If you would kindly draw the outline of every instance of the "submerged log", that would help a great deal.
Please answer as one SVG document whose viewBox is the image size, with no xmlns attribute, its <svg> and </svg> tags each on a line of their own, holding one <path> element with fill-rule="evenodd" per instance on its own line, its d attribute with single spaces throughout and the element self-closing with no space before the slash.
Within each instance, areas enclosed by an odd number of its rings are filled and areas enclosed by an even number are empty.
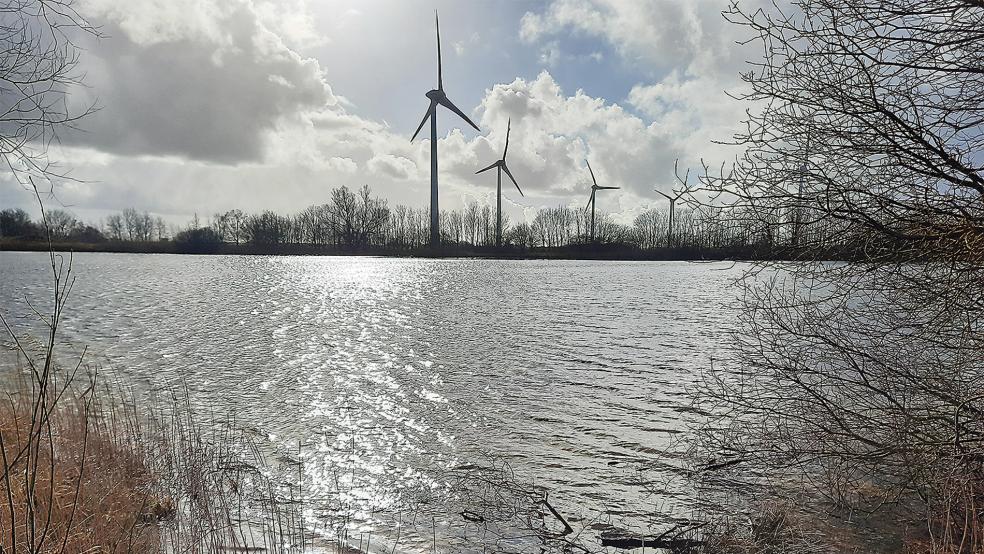
<svg viewBox="0 0 984 554">
<path fill-rule="evenodd" d="M 705 524 L 701 523 L 686 525 L 679 525 L 666 530 L 658 535 L 650 536 L 644 536 L 634 535 L 613 530 L 602 533 L 601 538 L 602 547 L 612 547 L 618 549 L 652 548 L 669 550 L 675 552 L 691 552 L 701 545 L 701 541 L 695 538 L 693 533 Z"/>
<path fill-rule="evenodd" d="M 545 495 L 542 502 L 548 509 L 559 521 L 564 527 L 564 529 L 560 536 L 565 536 L 573 532 L 572 528 L 567 521 L 548 501 L 547 497 Z"/>
<path fill-rule="evenodd" d="M 686 538 L 664 538 L 659 536 L 653 537 L 628 537 L 602 536 L 601 541 L 602 546 L 620 549 L 655 548 L 666 549 L 676 551 L 684 551 L 698 547 L 702 543 L 696 539 Z"/>
</svg>

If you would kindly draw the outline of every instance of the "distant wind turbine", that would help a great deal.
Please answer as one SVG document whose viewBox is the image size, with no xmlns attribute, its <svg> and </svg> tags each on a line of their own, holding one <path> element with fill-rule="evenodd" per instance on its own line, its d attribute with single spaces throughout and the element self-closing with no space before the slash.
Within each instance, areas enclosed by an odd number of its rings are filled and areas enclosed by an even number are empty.
<svg viewBox="0 0 984 554">
<path fill-rule="evenodd" d="M 503 170 L 519 191 L 522 196 L 525 196 L 506 164 L 506 156 L 508 149 L 511 126 L 511 117 L 507 123 L 507 133 L 504 150 L 501 159 L 490 165 L 476 172 L 478 174 L 489 170 L 495 168 L 497 169 L 497 201 L 496 224 L 496 246 L 501 248 L 502 242 L 502 226 L 501 203 L 502 192 L 501 191 L 501 177 Z"/>
<path fill-rule="evenodd" d="M 804 184 L 804 179 L 808 172 L 807 164 L 803 162 L 798 169 L 799 177 L 794 215 L 793 228 L 791 242 L 793 247 L 797 247 L 800 239 L 800 234 L 802 223 L 802 214 L 801 210 Z"/>
<path fill-rule="evenodd" d="M 670 204 L 669 209 L 669 218 L 668 227 L 667 244 L 668 248 L 672 245 L 674 226 L 675 202 L 685 195 L 686 191 L 681 192 L 673 197 L 670 196 L 657 189 L 653 189 L 659 194 L 668 199 Z"/>
<path fill-rule="evenodd" d="M 595 209 L 596 191 L 599 190 L 618 189 L 621 187 L 611 187 L 599 186 L 597 183 L 589 162 L 585 160 L 591 176 L 593 183 L 589 200 L 585 208 L 585 211 L 589 205 L 591 208 L 591 223 L 590 238 L 591 242 L 594 242 L 595 228 Z"/>
<path fill-rule="evenodd" d="M 442 69 L 439 24 L 437 11 L 435 11 L 435 19 L 437 35 L 438 87 L 427 92 L 426 97 L 431 101 L 423 118 L 411 139 L 411 143 L 420 132 L 424 124 L 430 118 L 431 181 L 431 191 L 430 214 L 431 218 L 430 239 L 430 244 L 437 247 L 440 243 L 440 236 L 438 188 L 437 125 L 437 106 L 441 105 L 455 113 L 479 132 L 479 127 L 473 122 L 456 106 L 448 98 L 443 88 Z"/>
</svg>

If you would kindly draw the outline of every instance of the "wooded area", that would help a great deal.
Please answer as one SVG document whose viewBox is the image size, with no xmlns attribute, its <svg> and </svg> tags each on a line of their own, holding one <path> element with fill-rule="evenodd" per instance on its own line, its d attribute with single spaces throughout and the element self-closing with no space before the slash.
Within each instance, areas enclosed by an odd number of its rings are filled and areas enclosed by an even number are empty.
<svg viewBox="0 0 984 554">
<path fill-rule="evenodd" d="M 279 246 L 329 247 L 338 250 L 361 251 L 381 250 L 408 251 L 421 249 L 429 245 L 429 210 L 399 205 L 391 208 L 385 200 L 373 196 L 368 185 L 355 192 L 343 186 L 332 190 L 331 203 L 311 206 L 294 215 L 282 215 L 269 211 L 251 215 L 237 209 L 214 215 L 204 223 L 197 216 L 184 227 L 171 226 L 163 218 L 129 208 L 95 223 L 84 223 L 64 209 L 48 210 L 48 221 L 54 242 L 90 244 L 171 242 L 205 249 L 219 245 L 252 245 L 270 251 Z M 615 222 L 610 214 L 600 213 L 596 219 L 595 241 L 590 243 L 590 214 L 584 210 L 565 206 L 540 209 L 530 222 L 512 223 L 504 216 L 504 244 L 511 249 L 559 249 L 592 244 L 643 251 L 670 249 L 753 251 L 785 256 L 792 239 L 792 216 L 788 214 L 768 222 L 735 218 L 731 212 L 717 206 L 704 206 L 694 203 L 695 208 L 676 207 L 671 234 L 667 209 L 649 209 L 636 216 L 630 226 Z M 473 201 L 462 209 L 442 212 L 442 243 L 447 246 L 492 247 L 495 243 L 495 207 Z M 40 225 L 21 209 L 0 210 L 0 241 L 39 241 L 44 237 Z M 834 237 L 831 221 L 820 219 L 802 225 L 802 233 L 821 241 Z M 832 240 L 824 243 L 830 248 L 838 245 Z"/>
</svg>

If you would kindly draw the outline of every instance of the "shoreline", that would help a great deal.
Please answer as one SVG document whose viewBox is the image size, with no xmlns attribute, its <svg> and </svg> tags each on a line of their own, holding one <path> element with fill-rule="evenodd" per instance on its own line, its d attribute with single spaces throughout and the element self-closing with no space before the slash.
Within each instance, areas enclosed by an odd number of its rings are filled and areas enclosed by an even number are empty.
<svg viewBox="0 0 984 554">
<path fill-rule="evenodd" d="M 527 249 L 512 246 L 494 247 L 463 245 L 448 245 L 437 248 L 424 247 L 410 248 L 383 247 L 351 248 L 310 244 L 257 245 L 245 243 L 185 244 L 168 241 L 141 242 L 113 241 L 97 243 L 71 242 L 48 242 L 0 239 L 0 252 L 46 252 L 50 250 L 65 252 L 152 254 L 272 256 L 362 256 L 408 258 L 463 258 L 517 260 L 589 260 L 612 261 L 740 261 L 793 260 L 797 258 L 794 252 L 784 249 L 769 250 L 753 247 L 710 248 L 685 246 L 644 250 L 626 245 L 594 245 L 580 244 L 558 247 Z M 834 255 L 828 260 L 841 260 L 845 257 Z"/>
</svg>

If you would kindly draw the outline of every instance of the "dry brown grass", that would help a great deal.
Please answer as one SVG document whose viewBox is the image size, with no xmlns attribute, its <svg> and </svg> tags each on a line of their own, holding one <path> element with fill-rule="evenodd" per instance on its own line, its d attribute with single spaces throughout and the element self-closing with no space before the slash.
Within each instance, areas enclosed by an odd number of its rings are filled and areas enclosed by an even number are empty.
<svg viewBox="0 0 984 554">
<path fill-rule="evenodd" d="M 227 421 L 211 422 L 207 427 L 196 421 L 187 396 L 173 394 L 159 403 L 138 401 L 121 386 L 97 389 L 95 375 L 84 370 L 85 350 L 79 355 L 65 356 L 58 332 L 63 312 L 73 287 L 72 258 L 49 252 L 52 298 L 45 314 L 29 303 L 42 327 L 43 337 L 18 333 L 0 311 L 0 328 L 7 334 L 18 363 L 2 374 L 6 398 L 0 397 L 0 554 L 150 553 L 163 552 L 170 554 L 235 551 L 300 552 L 305 542 L 301 505 L 294 497 L 294 490 L 277 482 L 250 438 Z M 76 359 L 64 368 L 57 361 Z"/>
<path fill-rule="evenodd" d="M 753 516 L 716 517 L 701 533 L 701 546 L 699 550 L 701 554 L 810 554 L 835 551 L 811 522 L 806 520 L 792 506 L 780 503 L 768 503 L 758 506 Z"/>
<path fill-rule="evenodd" d="M 973 468 L 959 466 L 926 478 L 933 483 L 925 483 L 924 511 L 914 512 L 911 505 L 886 505 L 874 512 L 846 512 L 808 500 L 797 504 L 780 501 L 765 501 L 752 506 L 750 516 L 733 516 L 717 513 L 709 518 L 710 523 L 701 532 L 700 554 L 785 554 L 854 553 L 858 554 L 889 553 L 914 554 L 984 554 L 984 478 Z"/>
<path fill-rule="evenodd" d="M 173 508 L 152 493 L 154 477 L 147 461 L 127 434 L 119 432 L 111 418 L 97 417 L 92 410 L 92 389 L 82 393 L 66 392 L 50 415 L 50 431 L 32 434 L 32 419 L 37 420 L 29 388 L 22 387 L 0 404 L 0 435 L 2 444 L 3 474 L 0 486 L 0 547 L 5 552 L 53 553 L 58 552 L 151 552 L 159 549 L 159 521 L 173 516 Z"/>
<path fill-rule="evenodd" d="M 28 382 L 20 378 L 0 405 L 0 553 L 184 553 L 261 551 L 273 553 L 300 552 L 305 542 L 300 503 L 274 479 L 278 472 L 265 466 L 263 457 L 246 434 L 227 421 L 217 420 L 206 425 L 196 420 L 185 397 L 174 393 L 165 400 L 141 403 L 121 392 L 121 387 L 66 387 L 47 417 L 34 415 L 35 398 Z"/>
</svg>

